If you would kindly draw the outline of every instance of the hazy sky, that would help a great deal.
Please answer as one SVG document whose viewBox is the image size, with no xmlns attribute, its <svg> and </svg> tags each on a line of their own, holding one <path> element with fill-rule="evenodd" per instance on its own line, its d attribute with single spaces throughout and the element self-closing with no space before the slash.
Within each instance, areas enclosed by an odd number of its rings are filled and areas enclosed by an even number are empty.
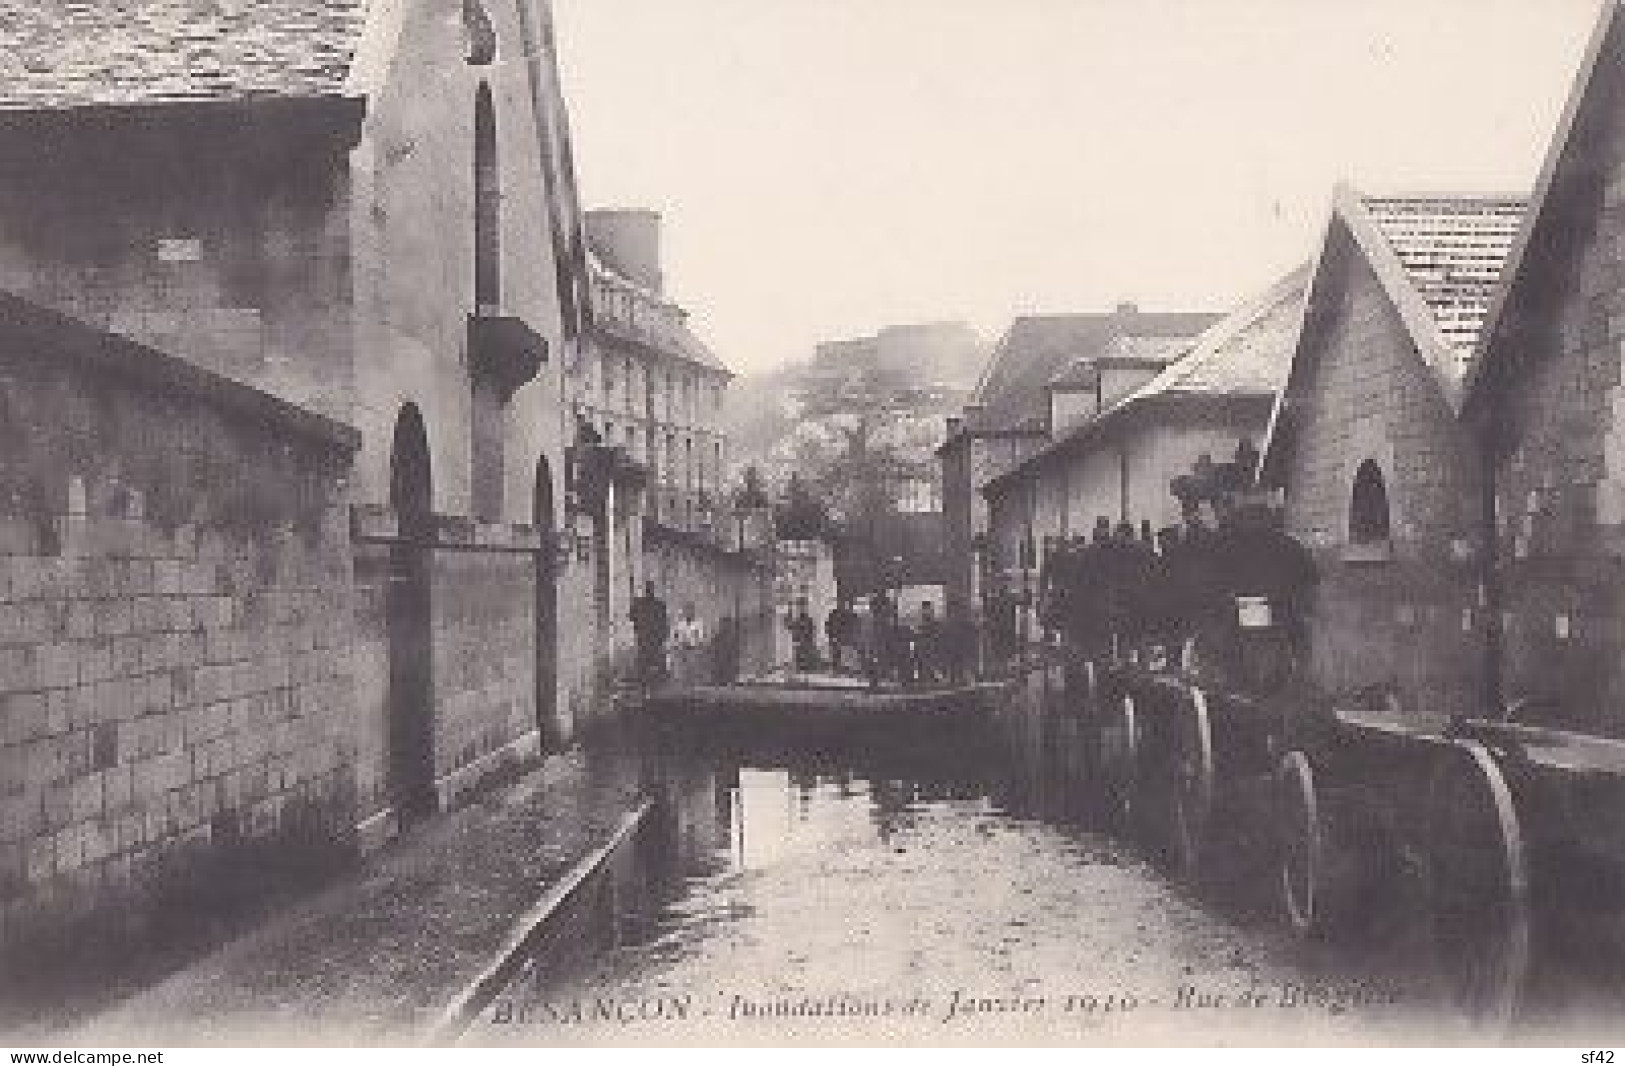
<svg viewBox="0 0 1625 1066">
<path fill-rule="evenodd" d="M 1152 309 L 1224 309 L 1312 254 L 1335 180 L 1378 191 L 1524 191 L 1532 182 L 1600 6 L 1590 0 L 553 0 L 583 196 L 588 206 L 652 206 L 665 214 L 667 284 L 726 362 L 744 372 L 807 356 L 816 341 L 860 334 L 894 322 L 963 318 L 991 338 L 1021 312 L 1095 310 L 1129 298 Z"/>
</svg>

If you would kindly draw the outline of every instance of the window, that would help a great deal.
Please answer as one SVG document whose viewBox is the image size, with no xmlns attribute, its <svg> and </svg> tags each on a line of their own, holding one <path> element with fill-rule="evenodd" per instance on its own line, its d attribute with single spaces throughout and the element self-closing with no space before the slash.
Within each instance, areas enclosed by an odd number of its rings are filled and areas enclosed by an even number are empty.
<svg viewBox="0 0 1625 1066">
<path fill-rule="evenodd" d="M 500 262 L 500 184 L 497 160 L 497 142 L 494 107 L 489 86 L 481 83 L 476 98 L 474 139 L 475 241 L 475 303 L 480 308 L 497 308 L 501 303 Z"/>
<path fill-rule="evenodd" d="M 1391 522 L 1389 501 L 1384 478 L 1379 466 L 1373 460 L 1365 460 L 1357 471 L 1352 488 L 1349 518 L 1349 539 L 1352 546 L 1385 545 L 1391 538 Z"/>
</svg>

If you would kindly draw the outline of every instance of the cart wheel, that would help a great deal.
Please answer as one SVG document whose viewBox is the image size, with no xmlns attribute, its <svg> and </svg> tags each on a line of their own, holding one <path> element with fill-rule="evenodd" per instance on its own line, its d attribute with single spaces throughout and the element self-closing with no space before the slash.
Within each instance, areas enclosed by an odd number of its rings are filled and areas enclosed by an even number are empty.
<svg viewBox="0 0 1625 1066">
<path fill-rule="evenodd" d="M 1135 700 L 1131 694 L 1124 694 L 1108 711 L 1099 733 L 1099 752 L 1103 795 L 1106 802 L 1106 815 L 1120 826 L 1130 826 L 1138 808 L 1136 799 L 1140 738 Z"/>
<path fill-rule="evenodd" d="M 1172 766 L 1173 785 L 1171 831 L 1175 860 L 1181 873 L 1188 881 L 1198 881 L 1203 874 L 1214 798 L 1214 760 L 1211 724 L 1206 697 L 1201 689 L 1192 687 L 1189 699 L 1176 717 Z"/>
<path fill-rule="evenodd" d="M 1527 850 L 1510 788 L 1496 759 L 1481 743 L 1459 740 L 1431 778 L 1428 800 L 1428 859 L 1430 912 L 1436 953 L 1448 991 L 1464 1013 L 1480 1025 L 1506 1026 L 1517 1011 L 1531 964 L 1533 951 Z"/>
<path fill-rule="evenodd" d="M 1292 931 L 1303 938 L 1321 938 L 1341 928 L 1347 920 L 1362 882 L 1362 857 L 1340 839 L 1317 782 L 1313 765 L 1302 750 L 1291 750 L 1279 761 L 1275 781 L 1275 816 L 1277 839 L 1278 886 L 1283 912 Z"/>
</svg>

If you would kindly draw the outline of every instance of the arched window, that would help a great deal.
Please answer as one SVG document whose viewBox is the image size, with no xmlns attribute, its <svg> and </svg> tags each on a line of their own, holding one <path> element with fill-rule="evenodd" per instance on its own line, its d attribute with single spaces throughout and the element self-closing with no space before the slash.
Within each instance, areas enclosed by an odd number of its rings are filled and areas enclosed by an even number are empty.
<svg viewBox="0 0 1625 1066">
<path fill-rule="evenodd" d="M 482 82 L 476 96 L 474 139 L 475 241 L 475 301 L 479 308 L 497 308 L 501 301 L 500 201 L 501 195 L 497 153 L 496 119 L 490 87 Z"/>
<path fill-rule="evenodd" d="M 1351 496 L 1349 524 L 1349 539 L 1352 544 L 1375 544 L 1389 541 L 1391 534 L 1390 506 L 1384 478 L 1379 466 L 1373 460 L 1365 460 L 1359 468 L 1354 480 Z"/>
</svg>

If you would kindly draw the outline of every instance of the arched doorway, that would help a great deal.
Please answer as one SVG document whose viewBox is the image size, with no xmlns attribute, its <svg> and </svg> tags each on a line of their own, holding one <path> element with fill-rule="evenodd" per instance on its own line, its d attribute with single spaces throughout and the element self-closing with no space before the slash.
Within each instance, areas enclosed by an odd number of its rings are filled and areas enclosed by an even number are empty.
<svg viewBox="0 0 1625 1066">
<path fill-rule="evenodd" d="M 430 552 L 433 536 L 431 463 L 425 427 L 418 407 L 409 403 L 402 408 L 396 420 L 391 450 L 390 503 L 398 520 L 400 536 L 391 547 L 386 609 L 389 659 L 389 782 L 392 802 L 404 822 L 433 813 L 437 806 L 435 792 Z"/>
<path fill-rule="evenodd" d="M 550 749 L 557 747 L 560 740 L 557 716 L 557 673 L 558 651 L 557 602 L 557 528 L 550 466 L 545 455 L 538 458 L 533 495 L 533 524 L 542 536 L 541 549 L 536 556 L 534 629 L 536 642 L 535 657 L 536 716 L 543 744 Z"/>
</svg>

